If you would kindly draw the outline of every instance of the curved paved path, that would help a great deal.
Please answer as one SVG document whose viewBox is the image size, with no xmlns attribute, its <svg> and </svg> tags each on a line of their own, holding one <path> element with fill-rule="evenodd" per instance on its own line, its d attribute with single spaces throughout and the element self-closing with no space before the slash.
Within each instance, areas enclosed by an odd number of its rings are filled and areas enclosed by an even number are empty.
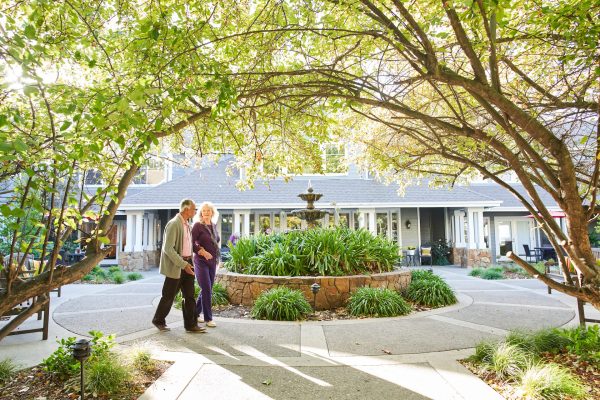
<svg viewBox="0 0 600 400">
<path fill-rule="evenodd" d="M 500 397 L 455 361 L 472 354 L 472 348 L 481 340 L 501 338 L 511 329 L 535 329 L 560 326 L 575 321 L 574 301 L 559 294 L 546 295 L 545 286 L 535 280 L 515 280 L 487 281 L 467 276 L 467 270 L 454 267 L 435 267 L 435 271 L 455 289 L 460 300 L 459 305 L 398 318 L 293 323 L 224 319 L 214 318 L 219 326 L 205 334 L 185 334 L 178 309 L 171 312 L 166 323 L 174 330 L 160 334 L 150 323 L 164 278 L 156 274 L 141 281 L 133 282 L 75 298 L 58 306 L 53 313 L 54 321 L 69 331 L 82 335 L 91 330 L 116 333 L 121 344 L 129 345 L 142 341 L 153 343 L 161 358 L 178 360 L 174 365 L 142 398 L 147 399 L 294 399 L 319 398 L 342 399 L 400 398 L 405 399 L 492 399 Z"/>
</svg>

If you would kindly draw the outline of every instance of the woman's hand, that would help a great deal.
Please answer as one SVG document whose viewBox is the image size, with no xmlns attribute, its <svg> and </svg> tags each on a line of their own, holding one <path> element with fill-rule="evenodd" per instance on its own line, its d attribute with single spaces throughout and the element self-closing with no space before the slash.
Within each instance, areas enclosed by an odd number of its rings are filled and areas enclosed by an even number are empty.
<svg viewBox="0 0 600 400">
<path fill-rule="evenodd" d="M 203 248 L 200 248 L 197 253 L 198 253 L 199 256 L 203 257 L 207 260 L 209 260 L 213 258 L 213 256 Z"/>
</svg>

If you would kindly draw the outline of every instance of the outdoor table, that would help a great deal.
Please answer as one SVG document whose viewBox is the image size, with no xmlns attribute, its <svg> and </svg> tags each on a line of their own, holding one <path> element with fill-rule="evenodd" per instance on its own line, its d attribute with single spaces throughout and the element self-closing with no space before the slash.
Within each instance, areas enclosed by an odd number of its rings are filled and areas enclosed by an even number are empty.
<svg viewBox="0 0 600 400">
<path fill-rule="evenodd" d="M 544 247 L 535 247 L 536 251 L 539 251 L 539 255 L 540 253 L 541 255 L 542 260 L 548 260 L 550 259 L 557 260 L 555 248 L 547 246 L 542 246 Z"/>
</svg>

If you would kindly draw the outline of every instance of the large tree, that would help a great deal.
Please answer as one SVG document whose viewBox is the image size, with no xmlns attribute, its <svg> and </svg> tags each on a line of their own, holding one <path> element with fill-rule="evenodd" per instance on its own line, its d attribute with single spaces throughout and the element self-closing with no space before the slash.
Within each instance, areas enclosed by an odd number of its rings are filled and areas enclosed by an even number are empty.
<svg viewBox="0 0 600 400">
<path fill-rule="evenodd" d="M 185 1 L 117 0 L 93 1 L 76 0 L 23 2 L 16 0 L 2 3 L 0 23 L 0 68 L 2 79 L 0 91 L 0 226 L 4 262 L 0 264 L 0 316 L 32 296 L 41 299 L 0 330 L 0 340 L 29 316 L 46 305 L 48 291 L 81 278 L 104 258 L 114 215 L 139 167 L 151 156 L 166 156 L 169 152 L 202 155 L 233 152 L 251 165 L 265 164 L 260 149 L 275 146 L 284 151 L 266 160 L 274 165 L 295 161 L 293 149 L 315 147 L 317 142 L 289 135 L 301 124 L 321 118 L 320 111 L 310 106 L 294 109 L 277 104 L 257 106 L 254 99 L 265 91 L 261 82 L 234 76 L 235 69 L 249 69 L 270 53 L 261 51 L 262 42 L 245 43 L 245 37 L 235 37 L 237 25 L 250 24 L 246 6 L 235 1 L 222 1 L 215 4 L 189 4 Z M 83 235 L 81 245 L 86 251 L 83 261 L 62 268 L 59 252 L 64 243 L 86 220 L 95 222 L 93 231 Z M 38 275 L 22 280 L 26 255 L 34 253 L 43 260 Z M 102 187 L 92 192 L 85 190 L 84 183 L 89 173 L 105 182 Z M 313 124 L 316 137 L 326 133 L 322 124 Z M 226 43 L 220 43 L 220 35 L 232 36 Z"/>
<path fill-rule="evenodd" d="M 336 109 L 353 110 L 357 134 L 354 138 L 366 145 L 368 162 L 384 175 L 403 181 L 432 176 L 439 182 L 452 183 L 478 174 L 497 183 L 515 195 L 532 214 L 555 248 L 564 276 L 564 283 L 538 272 L 515 253 L 510 258 L 554 289 L 588 302 L 600 309 L 600 267 L 593 256 L 588 235 L 588 225 L 597 215 L 600 152 L 598 130 L 600 6 L 593 0 L 546 1 L 542 0 L 436 0 L 404 1 L 339 0 L 331 1 L 291 0 L 276 3 L 264 2 L 257 6 L 256 22 L 246 34 L 273 38 L 271 63 L 247 73 L 268 82 L 279 90 L 269 92 L 265 101 L 285 101 L 312 98 L 325 98 L 332 114 Z M 566 215 L 568 232 L 563 232 L 542 200 L 542 192 L 547 192 Z M 566 257 L 584 278 L 582 286 L 572 278 L 567 268 Z M 516 186 L 502 179 L 503 173 L 513 171 L 521 182 Z"/>
</svg>

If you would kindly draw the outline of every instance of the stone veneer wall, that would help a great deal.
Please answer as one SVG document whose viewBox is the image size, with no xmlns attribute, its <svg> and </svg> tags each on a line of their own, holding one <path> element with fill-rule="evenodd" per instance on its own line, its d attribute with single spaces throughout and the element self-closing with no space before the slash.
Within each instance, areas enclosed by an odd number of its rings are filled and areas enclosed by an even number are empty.
<svg viewBox="0 0 600 400">
<path fill-rule="evenodd" d="M 147 257 L 144 251 L 133 251 L 129 253 L 123 252 L 119 253 L 119 267 L 124 271 L 146 271 L 151 268 L 147 264 Z"/>
<path fill-rule="evenodd" d="M 478 267 L 488 267 L 492 265 L 492 260 L 491 253 L 489 249 L 468 249 L 468 266 L 473 268 Z"/>
<path fill-rule="evenodd" d="M 351 293 L 358 288 L 365 286 L 388 288 L 394 290 L 401 291 L 407 288 L 411 279 L 411 272 L 405 268 L 391 272 L 369 275 L 361 275 L 334 277 L 324 276 L 285 277 L 237 274 L 222 269 L 217 272 L 216 281 L 221 283 L 227 290 L 231 304 L 253 305 L 255 300 L 262 292 L 278 286 L 285 286 L 291 289 L 301 290 L 309 303 L 313 304 L 313 296 L 310 286 L 316 281 L 321 287 L 317 295 L 315 308 L 319 310 L 330 309 L 344 306 Z"/>
<path fill-rule="evenodd" d="M 489 249 L 477 249 L 457 248 L 453 248 L 452 255 L 455 265 L 459 265 L 463 268 L 472 267 L 487 267 L 492 264 L 492 260 L 491 253 Z"/>
</svg>

